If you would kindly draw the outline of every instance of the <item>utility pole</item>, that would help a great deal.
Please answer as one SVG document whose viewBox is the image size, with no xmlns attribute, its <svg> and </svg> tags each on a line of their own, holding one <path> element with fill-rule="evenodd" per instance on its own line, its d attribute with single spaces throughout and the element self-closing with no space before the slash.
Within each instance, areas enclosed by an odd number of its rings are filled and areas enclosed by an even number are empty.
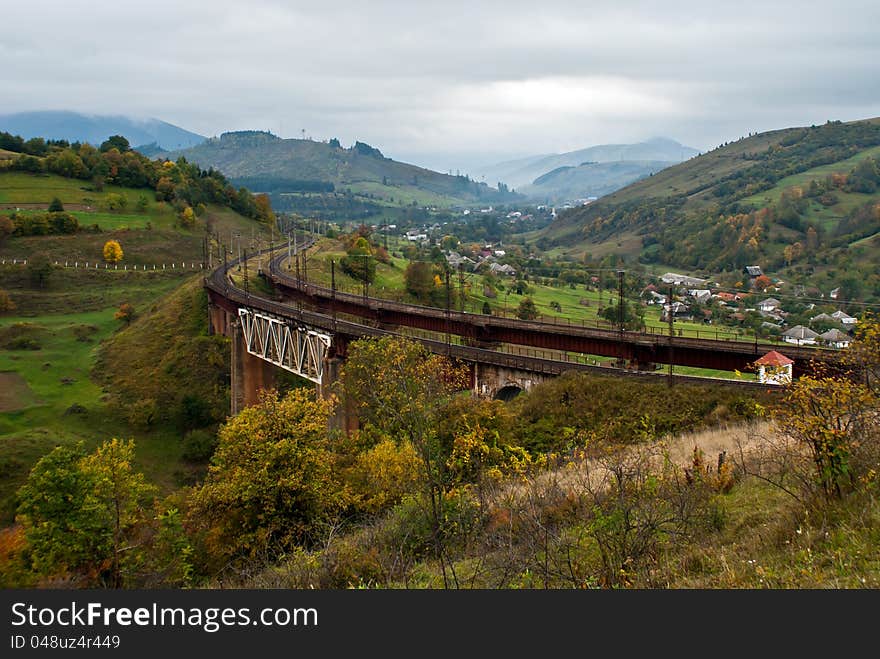
<svg viewBox="0 0 880 659">
<path fill-rule="evenodd" d="M 668 293 L 667 300 L 668 310 L 667 314 L 669 343 L 668 358 L 669 362 L 668 367 L 668 386 L 672 388 L 673 382 L 673 352 L 674 330 L 673 326 L 674 320 L 673 309 L 672 305 L 673 287 L 671 284 L 668 288 Z"/>
<path fill-rule="evenodd" d="M 446 301 L 446 316 L 445 320 L 446 328 L 446 339 L 447 357 L 451 351 L 451 346 L 450 324 L 451 320 L 450 316 L 451 312 L 451 299 L 450 274 L 448 267 L 445 271 Z"/>
<path fill-rule="evenodd" d="M 369 254 L 363 254 L 364 263 L 363 270 L 363 291 L 364 305 L 367 306 L 368 304 L 369 270 Z"/>
<path fill-rule="evenodd" d="M 224 276 L 224 293 L 228 296 L 228 284 L 229 278 L 228 271 L 227 250 L 225 245 L 222 245 L 224 266 L 223 270 Z"/>
<path fill-rule="evenodd" d="M 464 276 L 463 267 L 460 262 L 458 266 L 459 286 L 459 310 L 462 314 L 464 311 Z"/>
<path fill-rule="evenodd" d="M 334 333 L 336 332 L 336 306 L 335 302 L 336 298 L 335 266 L 335 261 L 331 259 L 330 261 L 331 267 L 331 304 L 332 318 Z"/>
<path fill-rule="evenodd" d="M 622 369 L 625 363 L 624 326 L 624 270 L 617 270 L 618 280 L 618 304 L 617 315 L 619 336 L 620 354 L 619 362 Z"/>
<path fill-rule="evenodd" d="M 244 254 L 244 259 L 243 263 L 244 273 L 244 284 L 246 296 L 249 301 L 249 281 L 247 263 L 247 252 L 245 249 Z"/>
</svg>

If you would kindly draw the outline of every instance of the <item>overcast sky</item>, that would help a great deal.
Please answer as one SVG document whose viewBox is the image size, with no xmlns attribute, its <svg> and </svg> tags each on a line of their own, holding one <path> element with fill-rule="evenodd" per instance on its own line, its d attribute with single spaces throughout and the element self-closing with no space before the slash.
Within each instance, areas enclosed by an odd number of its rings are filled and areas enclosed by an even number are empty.
<svg viewBox="0 0 880 659">
<path fill-rule="evenodd" d="M 532 2 L 380 1 L 289 2 L 266 0 L 54 0 L 0 0 L 0 112 L 52 109 L 155 117 L 208 136 L 231 130 L 264 129 L 285 137 L 339 138 L 345 146 L 358 139 L 378 147 L 388 156 L 446 171 L 515 157 L 665 136 L 702 150 L 758 130 L 880 116 L 880 3 L 876 0 L 727 2 L 609 2 L 536 0 Z"/>
</svg>

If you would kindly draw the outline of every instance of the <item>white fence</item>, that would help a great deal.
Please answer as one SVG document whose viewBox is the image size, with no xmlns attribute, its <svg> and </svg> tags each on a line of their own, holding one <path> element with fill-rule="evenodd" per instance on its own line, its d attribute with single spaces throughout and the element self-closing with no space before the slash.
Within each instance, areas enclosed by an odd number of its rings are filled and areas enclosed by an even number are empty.
<svg viewBox="0 0 880 659">
<path fill-rule="evenodd" d="M 61 262 L 56 260 L 53 264 L 57 266 L 78 269 L 124 271 L 159 271 L 164 270 L 169 271 L 192 271 L 204 269 L 204 264 L 200 262 L 178 262 L 155 264 L 123 264 L 121 269 L 118 264 L 110 264 L 105 262 L 77 261 L 67 261 Z M 0 265 L 27 265 L 28 259 L 5 258 L 0 260 Z"/>
</svg>

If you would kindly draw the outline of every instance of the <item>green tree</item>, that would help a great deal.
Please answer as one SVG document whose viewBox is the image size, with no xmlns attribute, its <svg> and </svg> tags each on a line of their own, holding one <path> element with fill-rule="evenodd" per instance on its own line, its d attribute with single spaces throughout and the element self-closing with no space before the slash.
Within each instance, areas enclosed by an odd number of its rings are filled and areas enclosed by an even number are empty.
<svg viewBox="0 0 880 659">
<path fill-rule="evenodd" d="M 53 267 L 48 257 L 44 254 L 35 254 L 28 262 L 27 269 L 32 286 L 42 289 L 46 287 L 53 272 Z"/>
<path fill-rule="evenodd" d="M 522 320 L 535 320 L 538 316 L 538 311 L 534 302 L 530 297 L 524 297 L 519 304 L 516 313 L 516 317 Z"/>
<path fill-rule="evenodd" d="M 121 154 L 131 150 L 130 142 L 124 136 L 118 135 L 114 135 L 110 137 L 100 145 L 100 151 L 105 153 L 113 149 L 117 149 Z"/>
<path fill-rule="evenodd" d="M 623 326 L 625 330 L 638 331 L 642 329 L 644 325 L 644 308 L 637 302 L 623 300 Z M 618 306 L 614 303 L 603 309 L 600 315 L 609 322 L 618 325 L 620 321 L 618 313 Z"/>
<path fill-rule="evenodd" d="M 124 210 L 127 205 L 127 198 L 123 195 L 116 193 L 108 193 L 104 200 L 104 204 L 107 209 L 111 211 Z"/>
<path fill-rule="evenodd" d="M 112 535 L 96 509 L 96 503 L 92 495 L 95 488 L 94 475 L 81 470 L 80 462 L 86 456 L 81 444 L 75 447 L 59 446 L 39 460 L 31 471 L 27 481 L 18 492 L 17 520 L 24 528 L 29 550 L 29 558 L 33 569 L 41 575 L 54 575 L 77 571 L 96 570 L 112 545 Z"/>
<path fill-rule="evenodd" d="M 64 207 L 62 201 L 58 197 L 54 197 L 50 203 L 48 209 L 49 212 L 64 212 Z"/>
<path fill-rule="evenodd" d="M 433 272 L 433 268 L 430 263 L 422 261 L 412 261 L 408 264 L 404 274 L 405 287 L 407 291 L 415 300 L 424 304 L 430 303 L 434 289 Z"/>
<path fill-rule="evenodd" d="M 143 475 L 132 470 L 134 443 L 114 439 L 103 444 L 92 455 L 86 455 L 81 443 L 74 447 L 59 446 L 38 461 L 18 495 L 19 504 L 17 520 L 25 530 L 31 565 L 36 572 L 43 575 L 77 574 L 88 583 L 109 577 L 110 586 L 119 587 L 123 585 L 123 557 L 134 549 L 131 543 L 133 528 L 144 519 L 143 506 L 154 489 L 145 483 Z"/>
<path fill-rule="evenodd" d="M 92 454 L 84 457 L 79 464 L 91 487 L 87 504 L 100 521 L 103 533 L 109 529 L 112 566 L 110 571 L 111 585 L 115 588 L 123 587 L 123 557 L 136 548 L 129 544 L 131 530 L 145 519 L 145 504 L 156 489 L 145 482 L 143 474 L 132 470 L 135 446 L 133 441 L 122 441 L 115 438 L 103 444 Z"/>
<path fill-rule="evenodd" d="M 221 427 L 216 451 L 204 483 L 192 492 L 190 522 L 201 530 L 203 541 L 210 559 L 224 563 L 236 559 L 260 560 L 279 555 L 295 546 L 313 543 L 322 524 L 337 514 L 346 503 L 346 495 L 339 481 L 328 445 L 327 423 L 331 404 L 323 400 L 314 401 L 312 391 L 294 388 L 282 398 L 274 391 L 264 393 L 259 403 L 244 410 Z"/>
<path fill-rule="evenodd" d="M 488 301 L 484 301 L 482 307 L 482 313 L 486 315 L 491 315 L 492 313 L 491 307 Z"/>
</svg>

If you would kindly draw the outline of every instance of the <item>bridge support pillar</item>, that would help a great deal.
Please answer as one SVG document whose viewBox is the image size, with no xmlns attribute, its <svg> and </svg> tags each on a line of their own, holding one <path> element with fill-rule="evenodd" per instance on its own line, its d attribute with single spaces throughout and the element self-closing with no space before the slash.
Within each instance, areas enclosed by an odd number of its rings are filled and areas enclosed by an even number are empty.
<svg viewBox="0 0 880 659">
<path fill-rule="evenodd" d="M 271 364 L 248 353 L 240 322 L 236 321 L 232 323 L 231 370 L 231 389 L 230 393 L 231 407 L 231 414 L 235 415 L 245 408 L 258 402 L 261 391 L 274 388 L 276 384 L 275 370 Z"/>
<path fill-rule="evenodd" d="M 212 335 L 224 335 L 229 336 L 229 320 L 227 312 L 219 306 L 213 304 L 209 304 L 209 330 Z"/>
<path fill-rule="evenodd" d="M 335 408 L 329 420 L 330 429 L 341 430 L 349 434 L 358 429 L 358 420 L 356 412 L 351 404 L 339 402 Z M 329 357 L 324 360 L 321 384 L 316 385 L 317 395 L 322 398 L 328 399 L 333 393 L 332 387 L 338 380 L 343 359 L 339 357 Z"/>
</svg>

